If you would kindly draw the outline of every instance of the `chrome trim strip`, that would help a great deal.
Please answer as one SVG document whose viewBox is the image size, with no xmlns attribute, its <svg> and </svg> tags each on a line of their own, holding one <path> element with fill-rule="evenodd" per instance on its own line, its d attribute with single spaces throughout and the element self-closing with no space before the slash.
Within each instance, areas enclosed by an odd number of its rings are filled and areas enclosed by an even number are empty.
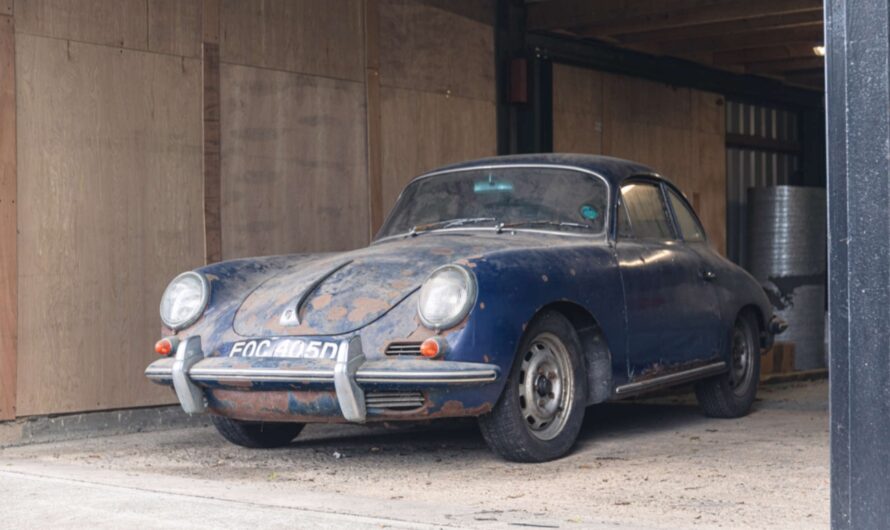
<svg viewBox="0 0 890 530">
<path fill-rule="evenodd" d="M 358 382 L 370 384 L 389 383 L 479 383 L 495 381 L 498 373 L 492 369 L 477 369 L 475 370 L 440 371 L 414 372 L 386 371 L 381 370 L 373 371 L 359 371 L 356 378 Z"/>
<path fill-rule="evenodd" d="M 334 381 L 334 372 L 325 370 L 224 368 L 199 368 L 195 367 L 189 373 L 190 378 L 197 382 L 280 382 L 287 383 L 316 382 L 329 383 Z M 487 369 L 418 372 L 410 371 L 384 370 L 357 370 L 356 382 L 367 384 L 398 383 L 448 383 L 461 384 L 494 382 L 497 378 L 497 370 Z M 161 380 L 171 378 L 171 371 L 153 370 L 144 372 L 148 378 Z"/>
<path fill-rule="evenodd" d="M 634 394 L 660 387 L 687 382 L 696 379 L 725 372 L 728 367 L 724 361 L 717 362 L 680 372 L 670 374 L 643 381 L 630 383 L 616 387 L 615 394 L 621 396 Z"/>
<path fill-rule="evenodd" d="M 310 370 L 266 369 L 234 369 L 216 368 L 214 369 L 193 369 L 189 375 L 193 380 L 201 382 L 329 382 L 334 382 L 334 371 Z"/>
<path fill-rule="evenodd" d="M 195 364 L 204 359 L 200 336 L 191 336 L 179 343 L 171 370 L 172 382 L 178 399 L 184 411 L 189 414 L 202 413 L 207 409 L 203 390 L 194 383 L 189 376 L 189 372 Z"/>
<path fill-rule="evenodd" d="M 445 174 L 479 170 L 527 168 L 540 169 L 554 169 L 569 170 L 588 174 L 598 178 L 606 185 L 607 195 L 606 216 L 604 220 L 603 230 L 593 233 L 575 233 L 551 230 L 521 229 L 509 229 L 513 231 L 530 232 L 588 238 L 605 236 L 608 232 L 612 206 L 612 190 L 609 180 L 598 173 L 582 167 L 562 164 L 532 163 L 528 164 L 495 164 L 440 170 L 422 174 L 411 180 L 405 188 L 417 181 Z M 393 239 L 408 236 L 410 231 L 372 240 L 371 245 Z M 459 228 L 445 229 L 430 230 L 428 233 L 448 231 L 461 231 L 460 227 Z M 484 230 L 492 232 L 495 227 L 488 227 L 475 230 Z M 402 196 L 403 190 L 393 204 L 397 204 Z M 382 226 L 390 219 L 388 214 Z"/>
</svg>

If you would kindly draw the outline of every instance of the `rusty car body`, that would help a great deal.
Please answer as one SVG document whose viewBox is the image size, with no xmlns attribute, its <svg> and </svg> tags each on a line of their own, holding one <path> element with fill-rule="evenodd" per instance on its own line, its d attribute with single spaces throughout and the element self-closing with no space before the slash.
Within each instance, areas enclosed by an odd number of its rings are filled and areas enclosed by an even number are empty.
<svg viewBox="0 0 890 530">
<path fill-rule="evenodd" d="M 265 447 L 289 443 L 303 423 L 409 421 L 468 416 L 479 417 L 486 439 L 498 453 L 512 460 L 539 461 L 562 456 L 575 442 L 585 406 L 697 380 L 704 410 L 715 417 L 746 414 L 756 390 L 760 352 L 782 328 L 758 282 L 712 249 L 696 217 L 678 189 L 643 165 L 611 158 L 579 155 L 527 155 L 492 158 L 450 166 L 416 178 L 404 191 L 377 238 L 368 247 L 341 253 L 287 255 L 225 261 L 185 273 L 170 285 L 161 306 L 166 329 L 157 350 L 164 355 L 144 371 L 151 381 L 172 386 L 186 412 L 211 412 L 223 436 L 243 445 Z M 745 383 L 739 408 L 715 410 L 715 394 Z M 451 317 L 430 322 L 424 311 Z M 662 212 L 651 210 L 656 196 Z M 634 203 L 641 192 L 649 202 Z M 654 226 L 663 237 L 651 237 Z"/>
</svg>

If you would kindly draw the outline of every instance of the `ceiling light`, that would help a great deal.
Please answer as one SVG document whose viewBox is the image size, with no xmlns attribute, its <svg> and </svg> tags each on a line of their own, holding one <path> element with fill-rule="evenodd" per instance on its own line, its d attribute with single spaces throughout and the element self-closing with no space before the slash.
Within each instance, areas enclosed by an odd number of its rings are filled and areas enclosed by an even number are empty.
<svg viewBox="0 0 890 530">
<path fill-rule="evenodd" d="M 815 55 L 820 57 L 824 57 L 826 52 L 825 46 L 819 45 L 820 46 L 815 46 L 813 47 L 813 51 Z"/>
</svg>

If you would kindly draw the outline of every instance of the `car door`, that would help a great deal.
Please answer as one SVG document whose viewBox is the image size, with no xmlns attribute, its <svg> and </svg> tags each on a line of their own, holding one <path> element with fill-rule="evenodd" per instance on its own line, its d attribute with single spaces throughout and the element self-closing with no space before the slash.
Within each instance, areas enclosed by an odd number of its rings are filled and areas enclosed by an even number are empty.
<svg viewBox="0 0 890 530">
<path fill-rule="evenodd" d="M 616 251 L 626 301 L 628 373 L 630 381 L 649 378 L 675 371 L 716 355 L 716 347 L 707 328 L 719 324 L 719 314 L 715 315 L 716 297 L 700 275 L 701 258 L 683 242 L 660 182 L 653 179 L 639 179 L 627 182 L 621 186 L 617 212 Z"/>
</svg>

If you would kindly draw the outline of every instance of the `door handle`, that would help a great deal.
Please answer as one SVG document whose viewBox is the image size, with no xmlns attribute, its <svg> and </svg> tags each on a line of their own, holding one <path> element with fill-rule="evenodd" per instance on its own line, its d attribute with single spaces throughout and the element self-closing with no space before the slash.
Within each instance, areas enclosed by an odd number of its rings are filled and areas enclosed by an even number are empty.
<svg viewBox="0 0 890 530">
<path fill-rule="evenodd" d="M 716 273 L 710 270 L 702 270 L 700 274 L 702 279 L 709 282 L 714 281 L 717 277 Z"/>
</svg>

